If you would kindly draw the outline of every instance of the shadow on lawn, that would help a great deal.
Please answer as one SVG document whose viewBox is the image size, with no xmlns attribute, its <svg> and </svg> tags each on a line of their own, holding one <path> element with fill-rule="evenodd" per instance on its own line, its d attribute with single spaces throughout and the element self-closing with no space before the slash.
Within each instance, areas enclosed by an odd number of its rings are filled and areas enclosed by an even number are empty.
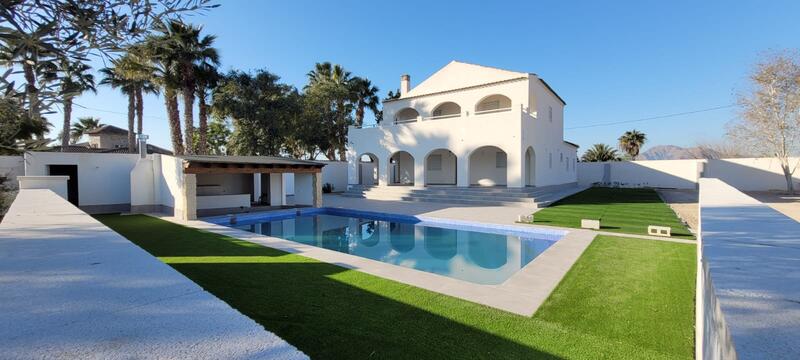
<svg viewBox="0 0 800 360">
<path fill-rule="evenodd" d="M 145 231 L 129 216 L 123 221 L 109 217 L 100 217 L 102 221 L 153 255 L 159 257 L 188 257 L 169 265 L 188 277 L 208 291 L 315 359 L 429 359 L 556 359 L 560 358 L 537 349 L 433 313 L 423 307 L 412 306 L 403 301 L 419 301 L 414 295 L 420 289 L 363 274 L 327 263 L 298 261 L 298 257 L 275 250 L 209 233 L 185 228 L 161 221 L 148 221 Z M 234 256 L 262 256 L 263 262 L 238 263 Z M 387 297 L 367 290 L 377 288 Z M 520 323 L 530 319 L 520 317 Z"/>
</svg>

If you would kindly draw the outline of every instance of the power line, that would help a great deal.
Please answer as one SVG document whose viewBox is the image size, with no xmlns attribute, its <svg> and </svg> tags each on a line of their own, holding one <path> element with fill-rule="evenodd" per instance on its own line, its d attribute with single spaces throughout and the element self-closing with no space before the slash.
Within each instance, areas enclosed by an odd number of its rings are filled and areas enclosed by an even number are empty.
<svg viewBox="0 0 800 360">
<path fill-rule="evenodd" d="M 729 108 L 736 106 L 736 104 L 728 104 L 730 105 L 719 106 L 710 108 L 670 114 L 649 117 L 630 120 L 621 121 L 588 125 L 565 128 L 565 130 L 588 128 L 607 126 L 629 123 L 674 117 L 712 111 Z"/>
<path fill-rule="evenodd" d="M 77 106 L 84 109 L 95 111 L 110 113 L 127 116 L 128 114 L 125 112 L 121 112 L 109 110 L 94 108 L 85 106 L 77 103 L 73 103 L 73 105 Z M 144 117 L 166 121 L 168 119 L 160 117 L 149 115 L 145 115 Z"/>
</svg>

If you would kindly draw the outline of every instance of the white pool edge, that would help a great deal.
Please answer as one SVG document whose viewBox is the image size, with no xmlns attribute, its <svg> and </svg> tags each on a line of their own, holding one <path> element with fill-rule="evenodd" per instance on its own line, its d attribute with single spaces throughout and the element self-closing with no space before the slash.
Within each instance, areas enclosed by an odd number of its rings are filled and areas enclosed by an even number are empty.
<svg viewBox="0 0 800 360">
<path fill-rule="evenodd" d="M 483 285 L 436 274 L 348 254 L 274 237 L 249 232 L 200 220 L 184 221 L 171 216 L 151 215 L 174 223 L 239 239 L 290 253 L 297 254 L 323 262 L 336 265 L 454 297 L 524 316 L 532 316 L 550 294 L 592 241 L 596 234 L 585 231 L 566 231 L 565 235 L 500 285 Z M 481 226 L 476 221 L 475 226 Z"/>
</svg>

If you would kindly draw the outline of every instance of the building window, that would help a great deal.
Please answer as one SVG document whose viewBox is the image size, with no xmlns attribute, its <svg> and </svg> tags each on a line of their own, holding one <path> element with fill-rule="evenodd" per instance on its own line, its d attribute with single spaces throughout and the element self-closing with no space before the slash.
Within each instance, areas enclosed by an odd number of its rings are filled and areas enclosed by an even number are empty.
<svg viewBox="0 0 800 360">
<path fill-rule="evenodd" d="M 552 106 L 549 106 L 548 109 L 548 117 L 550 122 L 554 121 L 553 120 L 553 111 Z"/>
<path fill-rule="evenodd" d="M 506 153 L 501 151 L 502 152 L 496 152 L 496 168 L 506 168 L 507 166 L 507 160 Z"/>
<path fill-rule="evenodd" d="M 442 155 L 440 154 L 433 154 L 428 157 L 428 170 L 437 171 L 441 171 L 442 169 Z"/>
</svg>

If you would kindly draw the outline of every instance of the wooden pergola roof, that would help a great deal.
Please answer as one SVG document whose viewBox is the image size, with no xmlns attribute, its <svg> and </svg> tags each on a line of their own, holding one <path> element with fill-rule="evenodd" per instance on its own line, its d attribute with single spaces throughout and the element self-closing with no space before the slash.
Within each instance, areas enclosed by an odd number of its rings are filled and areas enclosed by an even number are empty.
<svg viewBox="0 0 800 360">
<path fill-rule="evenodd" d="M 178 156 L 183 160 L 183 172 L 186 174 L 243 174 L 266 173 L 319 173 L 325 164 L 320 162 L 281 157 L 259 156 L 217 156 L 195 155 Z"/>
</svg>

